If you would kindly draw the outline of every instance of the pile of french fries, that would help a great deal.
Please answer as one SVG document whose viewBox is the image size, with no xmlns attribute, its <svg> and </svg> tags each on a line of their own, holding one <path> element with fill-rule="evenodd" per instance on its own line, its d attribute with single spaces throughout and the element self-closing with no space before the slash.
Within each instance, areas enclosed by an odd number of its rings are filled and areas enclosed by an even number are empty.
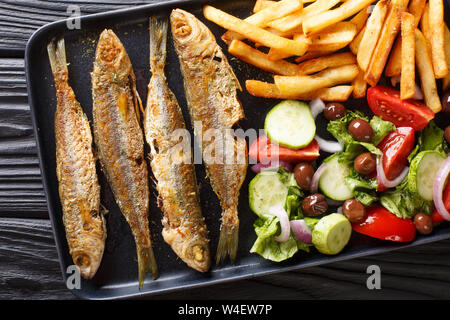
<svg viewBox="0 0 450 320">
<path fill-rule="evenodd" d="M 450 88 L 450 32 L 444 21 L 444 9 L 443 0 L 281 0 L 256 0 L 251 16 L 241 19 L 208 5 L 203 8 L 204 17 L 228 30 L 221 38 L 228 46 L 229 53 L 238 58 L 259 68 L 274 74 L 274 84 L 251 79 L 246 81 L 246 89 L 252 95 L 269 98 L 309 100 L 319 98 L 325 101 L 346 101 L 351 95 L 355 98 L 365 98 L 368 85 L 376 86 L 383 73 L 388 77 L 400 79 L 400 99 L 412 99 L 416 93 L 416 65 L 425 102 L 435 113 L 442 109 L 437 88 L 437 79 L 442 79 L 443 90 Z"/>
</svg>

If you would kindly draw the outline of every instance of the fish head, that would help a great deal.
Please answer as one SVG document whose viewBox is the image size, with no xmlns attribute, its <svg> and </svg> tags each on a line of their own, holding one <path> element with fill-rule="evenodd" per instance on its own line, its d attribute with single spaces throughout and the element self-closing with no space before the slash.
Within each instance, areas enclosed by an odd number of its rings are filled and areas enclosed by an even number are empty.
<svg viewBox="0 0 450 320">
<path fill-rule="evenodd" d="M 178 228 L 174 229 L 164 228 L 162 231 L 163 238 L 172 248 L 177 255 L 189 266 L 201 272 L 205 272 L 209 270 L 210 266 L 210 253 L 208 240 L 204 237 L 196 236 L 191 233 L 188 237 L 181 232 L 179 232 Z"/>
<path fill-rule="evenodd" d="M 109 70 L 114 73 L 118 76 L 121 74 L 126 75 L 130 72 L 131 67 L 131 63 L 124 47 L 120 40 L 117 36 L 113 31 L 109 29 L 105 29 L 100 35 L 96 50 L 95 60 L 95 64 L 105 71 Z"/>
<path fill-rule="evenodd" d="M 205 272 L 209 270 L 210 264 L 210 255 L 209 251 L 208 242 L 206 242 L 202 239 L 196 239 L 195 237 L 189 241 L 185 241 L 183 245 L 183 250 L 182 257 L 183 255 L 187 264 L 198 271 Z"/>
<path fill-rule="evenodd" d="M 81 276 L 86 279 L 91 279 L 96 273 L 100 265 L 102 259 L 103 253 L 104 244 L 100 241 L 95 247 L 91 248 L 82 248 L 74 250 L 71 253 L 74 264 L 79 268 Z"/>
<path fill-rule="evenodd" d="M 206 57 L 213 57 L 217 49 L 217 48 L 214 36 L 208 28 L 192 14 L 180 9 L 174 9 L 171 13 L 170 18 L 171 28 L 175 47 L 179 53 L 181 53 L 184 59 L 186 60 L 199 57 L 200 61 Z"/>
</svg>

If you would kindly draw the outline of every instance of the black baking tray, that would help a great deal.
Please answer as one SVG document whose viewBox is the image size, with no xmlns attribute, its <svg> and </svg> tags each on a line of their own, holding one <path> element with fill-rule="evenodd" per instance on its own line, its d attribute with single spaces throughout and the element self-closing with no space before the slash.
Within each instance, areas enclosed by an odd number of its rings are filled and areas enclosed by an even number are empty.
<svg viewBox="0 0 450 320">
<path fill-rule="evenodd" d="M 69 254 L 61 214 L 61 205 L 59 200 L 56 175 L 54 129 L 53 122 L 56 105 L 55 89 L 46 51 L 46 43 L 55 36 L 64 36 L 69 66 L 69 81 L 88 118 L 92 119 L 92 106 L 90 73 L 93 67 L 95 49 L 99 34 L 106 28 L 113 29 L 125 46 L 136 73 L 138 91 L 145 102 L 147 93 L 147 84 L 150 78 L 149 57 L 148 17 L 156 14 L 168 16 L 172 8 L 182 8 L 194 14 L 209 27 L 216 37 L 242 85 L 246 79 L 272 80 L 271 75 L 230 56 L 220 38 L 225 30 L 204 19 L 201 9 L 203 4 L 207 2 L 232 14 L 244 18 L 250 14 L 255 0 L 215 1 L 176 0 L 160 2 L 137 7 L 81 17 L 81 30 L 68 30 L 66 19 L 46 25 L 34 33 L 27 44 L 25 60 L 29 99 L 40 164 L 50 217 L 64 281 L 72 274 L 66 270 L 73 263 Z M 156 191 L 152 182 L 149 215 L 152 238 L 160 275 L 157 281 L 147 277 L 142 289 L 138 289 L 135 245 L 129 228 L 115 203 L 111 192 L 101 172 L 99 176 L 102 189 L 102 203 L 108 208 L 106 249 L 101 265 L 95 277 L 88 281 L 81 279 L 81 287 L 71 291 L 79 297 L 89 299 L 104 299 L 138 297 L 202 286 L 309 267 L 441 240 L 450 237 L 450 224 L 442 224 L 429 236 L 418 236 L 412 243 L 403 244 L 380 240 L 353 233 L 349 244 L 338 256 L 325 256 L 312 249 L 310 253 L 300 252 L 289 260 L 281 263 L 270 262 L 249 251 L 256 237 L 252 224 L 256 217 L 251 211 L 248 204 L 248 184 L 254 175 L 249 169 L 242 188 L 239 205 L 240 227 L 239 248 L 235 264 L 227 262 L 219 266 L 213 265 L 208 273 L 202 274 L 187 267 L 173 252 L 163 240 L 161 234 L 161 222 L 162 214 L 156 203 Z M 197 176 L 200 187 L 202 208 L 210 234 L 212 254 L 216 251 L 221 210 L 218 200 L 205 177 L 203 165 L 196 165 Z M 239 124 L 243 129 L 263 127 L 264 117 L 277 100 L 252 97 L 245 90 L 238 95 L 244 107 L 246 118 Z M 166 73 L 169 85 L 175 94 L 183 111 L 188 129 L 192 132 L 189 119 L 179 66 L 169 33 Z M 364 99 L 351 100 L 345 104 L 350 109 L 358 109 L 370 114 Z M 325 121 L 319 115 L 318 132 L 326 136 Z M 439 114 L 435 121 L 442 127 L 450 122 Z"/>
</svg>

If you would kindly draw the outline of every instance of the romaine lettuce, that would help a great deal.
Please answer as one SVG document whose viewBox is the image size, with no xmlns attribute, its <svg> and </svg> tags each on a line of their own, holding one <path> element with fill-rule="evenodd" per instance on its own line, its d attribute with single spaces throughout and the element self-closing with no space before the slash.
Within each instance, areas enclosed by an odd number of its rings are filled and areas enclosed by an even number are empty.
<svg viewBox="0 0 450 320">
<path fill-rule="evenodd" d="M 299 250 L 309 251 L 309 245 L 306 244 L 298 240 L 291 234 L 289 238 L 286 242 L 279 242 L 274 239 L 280 232 L 279 218 L 272 216 L 265 219 L 259 218 L 255 221 L 254 226 L 257 238 L 250 251 L 252 253 L 257 253 L 266 259 L 273 261 L 278 262 L 288 259 L 294 255 Z M 282 166 L 277 170 L 280 175 L 280 180 L 288 189 L 286 200 L 284 206 L 290 220 L 299 218 L 303 216 L 301 209 L 301 202 L 304 196 L 304 194 L 296 182 L 295 178 L 293 173 L 286 171 Z"/>
</svg>

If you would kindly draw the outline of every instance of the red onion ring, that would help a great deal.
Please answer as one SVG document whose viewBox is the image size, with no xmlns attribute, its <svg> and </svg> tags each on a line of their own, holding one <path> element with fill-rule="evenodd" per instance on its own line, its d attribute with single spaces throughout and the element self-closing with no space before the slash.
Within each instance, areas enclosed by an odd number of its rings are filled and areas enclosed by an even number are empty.
<svg viewBox="0 0 450 320">
<path fill-rule="evenodd" d="M 287 171 L 291 172 L 292 170 L 292 164 L 285 161 L 279 160 L 280 161 L 274 160 L 276 161 L 269 161 L 267 164 L 263 163 L 258 163 L 252 166 L 251 170 L 256 173 L 259 173 L 263 171 L 277 171 L 280 166 L 284 167 Z"/>
<path fill-rule="evenodd" d="M 332 141 L 326 140 L 322 138 L 316 133 L 315 138 L 319 146 L 319 149 L 325 151 L 325 152 L 334 153 L 341 152 L 344 150 L 343 149 L 340 143 L 336 141 Z M 309 104 L 311 111 L 311 113 L 315 121 L 318 115 L 323 112 L 325 108 L 325 104 L 321 99 L 317 98 L 318 99 L 311 100 Z"/>
<path fill-rule="evenodd" d="M 450 155 L 444 162 L 439 169 L 436 174 L 433 185 L 433 199 L 435 207 L 438 212 L 445 220 L 450 221 L 450 214 L 446 208 L 443 199 L 443 191 L 448 177 L 450 172 Z"/>
<path fill-rule="evenodd" d="M 317 193 L 318 189 L 318 185 L 320 177 L 326 168 L 326 163 L 322 163 L 319 167 L 315 172 L 312 178 L 310 189 L 311 193 Z"/>
<path fill-rule="evenodd" d="M 342 146 L 339 142 L 335 141 L 326 140 L 322 138 L 317 134 L 316 133 L 315 138 L 319 146 L 319 149 L 325 151 L 325 152 L 334 153 L 342 152 L 343 151 L 343 147 Z"/>
<path fill-rule="evenodd" d="M 316 119 L 317 115 L 323 112 L 325 108 L 325 104 L 321 99 L 317 98 L 318 99 L 311 100 L 309 104 L 312 116 L 313 116 L 314 120 Z"/>
<path fill-rule="evenodd" d="M 377 180 L 384 186 L 388 188 L 392 188 L 395 187 L 401 183 L 408 174 L 409 170 L 409 167 L 405 166 L 405 167 L 401 173 L 393 180 L 388 180 L 385 174 L 382 163 L 382 157 L 378 155 L 377 159 L 377 163 L 376 167 L 377 173 Z"/>
<path fill-rule="evenodd" d="M 290 225 L 288 216 L 286 212 L 281 204 L 277 204 L 269 209 L 269 212 L 278 218 L 280 223 L 281 229 L 281 233 L 276 237 L 275 238 L 276 241 L 281 242 L 285 242 L 289 239 L 290 233 Z"/>
<path fill-rule="evenodd" d="M 295 237 L 299 240 L 307 244 L 311 244 L 312 242 L 312 233 L 310 229 L 306 223 L 305 220 L 301 219 L 302 220 L 291 220 L 290 223 L 290 227 Z"/>
</svg>

